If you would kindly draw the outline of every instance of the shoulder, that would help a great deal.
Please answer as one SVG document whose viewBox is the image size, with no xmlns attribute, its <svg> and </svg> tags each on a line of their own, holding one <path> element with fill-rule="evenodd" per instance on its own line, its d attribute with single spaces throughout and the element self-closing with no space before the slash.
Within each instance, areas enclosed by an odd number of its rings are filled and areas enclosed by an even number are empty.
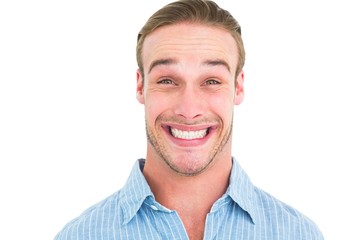
<svg viewBox="0 0 360 240">
<path fill-rule="evenodd" d="M 269 226 L 273 232 L 273 233 L 283 231 L 283 235 L 285 233 L 290 236 L 292 235 L 295 237 L 293 239 L 323 239 L 322 234 L 315 222 L 295 208 L 281 201 L 270 194 L 257 187 L 254 187 L 255 195 L 254 193 L 255 200 L 257 204 L 256 207 L 257 211 L 258 219 L 263 226 Z"/>
<path fill-rule="evenodd" d="M 85 210 L 82 214 L 65 225 L 63 229 L 56 235 L 55 240 L 86 239 L 90 238 L 86 236 L 103 236 L 104 232 L 115 229 L 119 227 L 119 223 L 123 215 L 121 209 L 119 205 L 119 199 L 121 195 L 121 189 L 105 199 L 98 203 Z"/>
</svg>

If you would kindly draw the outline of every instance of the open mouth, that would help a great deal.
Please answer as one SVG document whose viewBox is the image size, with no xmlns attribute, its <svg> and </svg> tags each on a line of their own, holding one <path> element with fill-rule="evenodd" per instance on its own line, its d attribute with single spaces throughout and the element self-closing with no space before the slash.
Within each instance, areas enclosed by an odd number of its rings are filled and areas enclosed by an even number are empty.
<svg viewBox="0 0 360 240">
<path fill-rule="evenodd" d="M 195 131 L 184 131 L 174 128 L 170 127 L 170 132 L 173 137 L 180 139 L 191 140 L 204 138 L 209 132 L 209 128 L 204 129 Z"/>
</svg>

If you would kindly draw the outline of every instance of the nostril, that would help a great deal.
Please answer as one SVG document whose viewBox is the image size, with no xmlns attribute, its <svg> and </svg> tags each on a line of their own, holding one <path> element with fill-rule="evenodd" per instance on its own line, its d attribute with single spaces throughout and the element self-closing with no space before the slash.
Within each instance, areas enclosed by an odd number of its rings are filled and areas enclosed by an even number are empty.
<svg viewBox="0 0 360 240">
<path fill-rule="evenodd" d="M 197 92 L 189 90 L 188 93 L 183 93 L 176 103 L 174 110 L 174 113 L 179 116 L 185 119 L 191 120 L 203 116 L 204 111 L 206 104 L 206 100 L 201 98 L 200 94 Z"/>
<path fill-rule="evenodd" d="M 191 120 L 202 117 L 202 114 L 196 114 L 196 115 L 185 113 L 175 113 L 182 118 L 189 120 Z"/>
</svg>

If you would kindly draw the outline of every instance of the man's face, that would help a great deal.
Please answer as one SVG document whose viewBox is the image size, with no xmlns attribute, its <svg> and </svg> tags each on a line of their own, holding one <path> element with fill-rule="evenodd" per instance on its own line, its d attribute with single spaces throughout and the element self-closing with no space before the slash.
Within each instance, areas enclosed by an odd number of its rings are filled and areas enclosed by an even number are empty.
<svg viewBox="0 0 360 240">
<path fill-rule="evenodd" d="M 206 169 L 220 154 L 225 152 L 225 156 L 231 156 L 231 139 L 233 110 L 234 104 L 240 104 L 243 97 L 243 72 L 236 78 L 235 74 L 238 61 L 238 53 L 235 41 L 229 33 L 221 29 L 197 24 L 183 23 L 159 28 L 145 38 L 143 49 L 144 80 L 138 70 L 137 77 L 137 97 L 140 103 L 144 103 L 148 144 L 148 152 L 147 156 L 164 162 L 176 172 L 182 175 L 197 175 Z"/>
</svg>

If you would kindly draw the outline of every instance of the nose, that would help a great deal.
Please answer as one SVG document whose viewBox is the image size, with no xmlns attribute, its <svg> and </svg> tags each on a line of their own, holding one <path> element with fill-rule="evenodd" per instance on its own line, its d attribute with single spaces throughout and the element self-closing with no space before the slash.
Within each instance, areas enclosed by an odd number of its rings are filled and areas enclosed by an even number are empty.
<svg viewBox="0 0 360 240">
<path fill-rule="evenodd" d="M 200 90 L 195 87 L 189 86 L 184 86 L 182 90 L 178 93 L 176 101 L 174 110 L 175 114 L 185 119 L 190 120 L 198 118 L 204 115 L 206 100 L 202 95 Z"/>
</svg>

